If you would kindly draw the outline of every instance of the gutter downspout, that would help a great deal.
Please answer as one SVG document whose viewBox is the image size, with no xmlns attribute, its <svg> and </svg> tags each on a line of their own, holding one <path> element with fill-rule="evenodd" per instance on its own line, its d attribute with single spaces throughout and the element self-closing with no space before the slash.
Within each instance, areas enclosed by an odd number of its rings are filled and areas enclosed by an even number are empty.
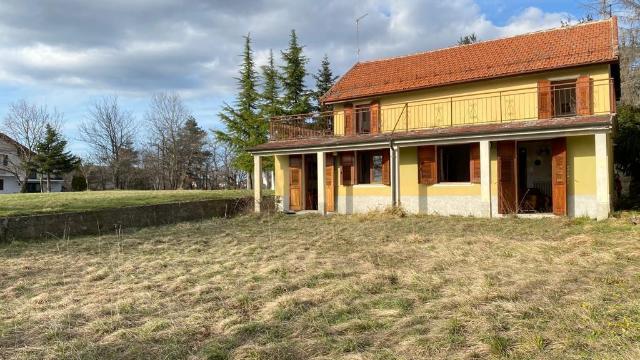
<svg viewBox="0 0 640 360">
<path fill-rule="evenodd" d="M 401 205 L 400 199 L 399 172 L 399 148 L 394 145 L 394 137 L 395 131 L 400 120 L 405 112 L 408 112 L 408 103 L 405 104 L 395 123 L 389 138 L 390 161 L 393 169 L 391 175 L 392 204 L 395 208 Z"/>
</svg>

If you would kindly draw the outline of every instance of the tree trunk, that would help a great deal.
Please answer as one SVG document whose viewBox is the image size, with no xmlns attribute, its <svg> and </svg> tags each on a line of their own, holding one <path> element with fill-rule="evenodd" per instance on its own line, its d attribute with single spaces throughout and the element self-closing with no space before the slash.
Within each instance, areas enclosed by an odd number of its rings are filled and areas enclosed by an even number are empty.
<svg viewBox="0 0 640 360">
<path fill-rule="evenodd" d="M 51 193 L 51 182 L 50 173 L 47 173 L 46 182 L 47 188 L 47 192 Z"/>
</svg>

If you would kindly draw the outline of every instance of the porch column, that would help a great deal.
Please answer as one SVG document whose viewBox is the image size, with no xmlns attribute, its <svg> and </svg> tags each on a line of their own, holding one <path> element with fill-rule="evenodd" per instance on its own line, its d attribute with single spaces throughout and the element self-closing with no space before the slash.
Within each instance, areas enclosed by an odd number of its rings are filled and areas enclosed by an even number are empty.
<svg viewBox="0 0 640 360">
<path fill-rule="evenodd" d="M 254 181 L 253 185 L 254 187 L 254 211 L 259 214 L 260 211 L 261 198 L 262 178 L 262 172 L 261 159 L 260 155 L 254 155 L 254 175 L 253 177 Z"/>
<path fill-rule="evenodd" d="M 492 213 L 491 204 L 491 191 L 490 146 L 490 141 L 480 141 L 480 166 L 481 188 L 481 201 L 483 208 L 483 212 L 486 217 L 491 217 Z"/>
<path fill-rule="evenodd" d="M 318 204 L 318 213 L 324 215 L 326 214 L 326 208 L 325 203 L 326 199 L 325 188 L 326 159 L 325 152 L 319 151 L 317 154 L 317 182 Z"/>
<path fill-rule="evenodd" d="M 603 220 L 608 218 L 610 211 L 610 182 L 611 174 L 609 154 L 608 137 L 607 133 L 599 133 L 595 135 L 595 153 L 596 175 L 596 189 L 597 209 L 596 218 L 599 220 Z"/>
</svg>

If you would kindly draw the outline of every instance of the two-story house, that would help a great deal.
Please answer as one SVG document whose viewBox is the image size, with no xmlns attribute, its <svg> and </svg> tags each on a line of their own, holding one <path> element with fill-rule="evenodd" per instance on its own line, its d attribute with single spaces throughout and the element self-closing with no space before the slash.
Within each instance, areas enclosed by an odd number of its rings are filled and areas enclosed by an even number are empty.
<svg viewBox="0 0 640 360">
<path fill-rule="evenodd" d="M 23 184 L 25 184 L 27 192 L 40 192 L 41 186 L 40 175 L 34 172 L 30 174 L 28 178 L 25 177 L 21 159 L 20 152 L 30 151 L 21 144 L 5 134 L 0 132 L 0 194 L 8 194 L 20 192 Z M 51 181 L 52 192 L 58 192 L 62 191 L 64 180 L 60 177 L 54 177 Z"/>
<path fill-rule="evenodd" d="M 261 156 L 275 156 L 275 190 L 283 210 L 353 213 L 400 205 L 409 212 L 487 217 L 508 214 L 550 214 L 607 218 L 611 208 L 613 163 L 611 135 L 619 90 L 619 67 L 617 19 L 604 20 L 398 57 L 356 63 L 324 96 L 324 103 L 334 107 L 331 112 L 286 116 L 270 119 L 270 141 L 251 149 L 258 174 L 261 170 Z"/>
</svg>

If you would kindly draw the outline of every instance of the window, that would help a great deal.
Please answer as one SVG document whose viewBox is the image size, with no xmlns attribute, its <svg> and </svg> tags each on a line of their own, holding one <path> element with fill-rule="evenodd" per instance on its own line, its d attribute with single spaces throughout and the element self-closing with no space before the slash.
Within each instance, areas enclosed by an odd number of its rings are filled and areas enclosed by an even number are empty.
<svg viewBox="0 0 640 360">
<path fill-rule="evenodd" d="M 8 155 L 4 154 L 0 154 L 0 160 L 2 161 L 2 165 L 4 166 L 8 166 L 9 159 Z"/>
<path fill-rule="evenodd" d="M 365 151 L 361 152 L 358 152 L 358 183 L 362 184 L 381 183 L 383 182 L 383 156 L 382 151 Z"/>
<path fill-rule="evenodd" d="M 571 116 L 576 115 L 576 83 L 575 79 L 570 81 L 562 81 L 552 82 L 553 100 L 554 112 L 555 116 Z"/>
<path fill-rule="evenodd" d="M 4 179 L 0 178 L 0 191 L 3 191 L 4 189 Z"/>
<path fill-rule="evenodd" d="M 366 134 L 371 133 L 371 115 L 370 108 L 367 104 L 363 106 L 356 106 L 355 110 L 356 112 L 356 132 L 359 134 Z"/>
<path fill-rule="evenodd" d="M 470 182 L 470 144 L 464 144 L 462 145 L 438 146 L 438 182 Z"/>
</svg>

